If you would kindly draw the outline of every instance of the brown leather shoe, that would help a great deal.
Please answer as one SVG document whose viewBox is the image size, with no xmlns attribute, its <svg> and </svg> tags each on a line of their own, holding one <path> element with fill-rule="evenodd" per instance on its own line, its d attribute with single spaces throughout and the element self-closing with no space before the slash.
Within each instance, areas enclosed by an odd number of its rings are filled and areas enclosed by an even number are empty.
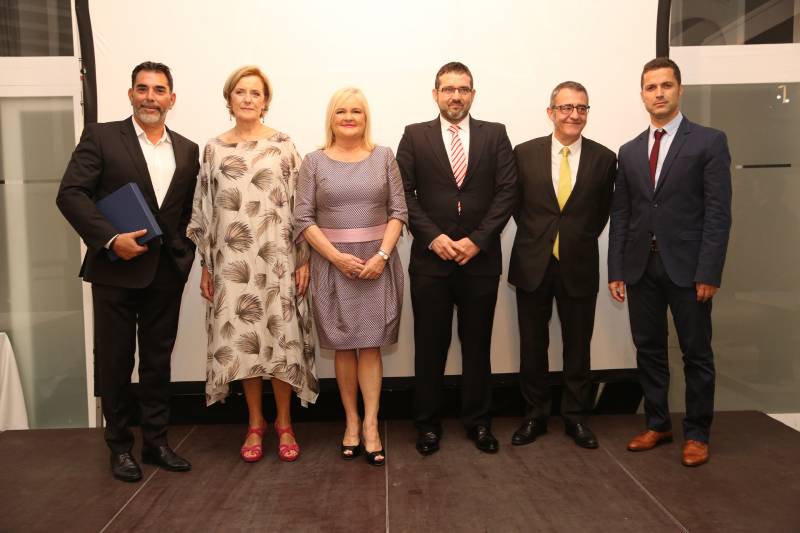
<svg viewBox="0 0 800 533">
<path fill-rule="evenodd" d="M 700 441 L 692 440 L 686 440 L 683 446 L 682 459 L 682 464 L 685 466 L 692 467 L 699 466 L 705 463 L 709 460 L 709 455 L 708 444 Z"/>
<path fill-rule="evenodd" d="M 634 437 L 628 444 L 627 449 L 630 451 L 644 451 L 649 450 L 662 443 L 672 442 L 673 438 L 672 431 L 660 432 L 648 430 Z"/>
</svg>

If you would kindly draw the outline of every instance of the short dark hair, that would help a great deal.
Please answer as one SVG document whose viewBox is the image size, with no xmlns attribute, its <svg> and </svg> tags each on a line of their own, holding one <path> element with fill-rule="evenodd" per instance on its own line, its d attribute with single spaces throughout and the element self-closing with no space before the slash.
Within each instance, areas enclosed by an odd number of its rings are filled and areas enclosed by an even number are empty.
<svg viewBox="0 0 800 533">
<path fill-rule="evenodd" d="M 560 83 L 555 87 L 551 93 L 550 100 L 550 107 L 553 107 L 555 103 L 555 99 L 558 93 L 563 89 L 569 89 L 586 94 L 587 99 L 588 101 L 588 92 L 584 86 L 578 82 L 572 81 L 565 81 Z"/>
<path fill-rule="evenodd" d="M 644 82 L 644 76 L 647 72 L 664 68 L 668 68 L 672 69 L 679 86 L 681 83 L 681 75 L 679 67 L 674 61 L 667 57 L 658 57 L 646 63 L 643 68 L 640 81 L 640 87 L 643 88 Z"/>
<path fill-rule="evenodd" d="M 131 84 L 132 88 L 135 84 L 137 75 L 140 71 L 157 72 L 164 74 L 167 79 L 170 91 L 171 93 L 173 90 L 173 78 L 169 67 L 162 63 L 150 61 L 146 61 L 135 66 L 132 72 L 131 79 L 132 80 Z"/>
<path fill-rule="evenodd" d="M 440 81 L 439 78 L 444 74 L 454 72 L 452 73 L 464 74 L 468 75 L 470 79 L 470 88 L 473 88 L 473 77 L 468 67 L 460 62 L 449 62 L 440 68 L 436 75 L 435 82 L 435 89 L 439 89 L 440 85 Z"/>
</svg>

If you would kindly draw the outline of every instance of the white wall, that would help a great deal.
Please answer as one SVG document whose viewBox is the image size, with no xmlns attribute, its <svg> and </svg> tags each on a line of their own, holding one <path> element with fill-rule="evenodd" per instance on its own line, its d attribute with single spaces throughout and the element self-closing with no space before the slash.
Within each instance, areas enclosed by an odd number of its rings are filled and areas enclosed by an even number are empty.
<svg viewBox="0 0 800 533">
<path fill-rule="evenodd" d="M 170 127 L 203 145 L 206 140 L 231 127 L 221 93 L 224 80 L 235 67 L 251 63 L 261 66 L 270 78 L 275 92 L 267 123 L 290 134 L 302 154 L 314 150 L 323 140 L 324 109 L 331 93 L 342 86 L 356 85 L 365 92 L 371 104 L 375 140 L 396 149 L 405 124 L 433 119 L 438 112 L 431 97 L 434 75 L 441 65 L 454 59 L 466 63 L 473 72 L 477 94 L 471 113 L 477 118 L 505 123 L 513 145 L 552 131 L 545 113 L 551 87 L 570 78 L 587 86 L 592 107 L 585 135 L 615 150 L 645 127 L 648 121 L 638 95 L 640 67 L 655 54 L 656 0 L 628 0 L 548 2 L 449 0 L 394 3 L 362 0 L 288 2 L 240 0 L 221 2 L 141 0 L 126 2 L 96 0 L 90 4 L 97 68 L 99 121 L 118 120 L 131 114 L 126 95 L 132 67 L 143 60 L 163 61 L 173 69 L 177 102 L 167 121 Z M 626 308 L 613 303 L 603 288 L 607 269 L 601 260 L 601 284 L 593 344 L 593 369 L 635 367 Z M 173 380 L 205 380 L 204 312 L 198 288 L 199 273 L 196 267 L 187 285 L 173 365 Z M 503 275 L 493 335 L 492 368 L 497 373 L 518 371 L 518 338 L 514 290 Z M 408 282 L 399 342 L 384 358 L 386 376 L 413 376 L 413 332 Z M 560 336 L 556 318 L 551 326 L 551 369 L 560 369 Z M 333 377 L 332 353 L 322 352 L 318 359 L 319 377 Z M 512 221 L 503 233 L 504 269 L 507 265 L 515 229 Z M 447 373 L 460 373 L 459 346 L 454 341 Z M 406 267 L 410 245 L 409 236 L 398 247 Z M 606 234 L 601 237 L 601 258 L 605 258 Z"/>
</svg>

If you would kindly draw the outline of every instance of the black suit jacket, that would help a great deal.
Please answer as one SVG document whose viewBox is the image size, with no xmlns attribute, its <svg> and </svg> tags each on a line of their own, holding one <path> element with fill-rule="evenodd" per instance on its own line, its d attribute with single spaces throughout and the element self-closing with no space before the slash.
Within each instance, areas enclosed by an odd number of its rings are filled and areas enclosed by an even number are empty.
<svg viewBox="0 0 800 533">
<path fill-rule="evenodd" d="M 598 238 L 607 223 L 616 171 L 616 156 L 611 150 L 587 138 L 582 139 L 580 158 L 575 185 L 562 212 L 559 207 L 552 180 L 552 135 L 523 142 L 514 149 L 518 172 L 518 198 L 514 213 L 517 229 L 509 266 L 509 283 L 527 291 L 533 291 L 541 284 L 552 255 L 555 236 L 559 234 L 560 271 L 567 293 L 574 298 L 587 297 L 598 292 L 599 282 L 599 263 Z"/>
<path fill-rule="evenodd" d="M 449 275 L 457 268 L 470 275 L 499 276 L 502 270 L 499 236 L 511 215 L 516 189 L 516 172 L 512 150 L 504 125 L 470 118 L 470 142 L 467 172 L 461 189 L 457 188 L 442 137 L 440 120 L 438 116 L 434 121 L 413 124 L 406 127 L 397 150 L 397 160 L 403 178 L 409 214 L 409 228 L 414 237 L 410 258 L 409 273 L 443 277 Z M 482 251 L 461 268 L 455 261 L 443 261 L 428 246 L 442 232 L 455 241 L 468 236 Z M 457 207 L 459 200 L 463 209 L 459 215 Z"/>
<path fill-rule="evenodd" d="M 720 287 L 731 224 L 731 159 L 725 134 L 721 131 L 696 124 L 683 117 L 666 157 L 654 192 L 649 172 L 648 139 L 649 129 L 621 147 L 619 154 L 619 165 L 612 208 L 608 260 L 609 281 L 622 281 L 632 285 L 641 278 L 646 267 L 651 241 L 655 235 L 665 269 L 672 282 L 683 287 L 692 287 L 696 281 Z"/>
<path fill-rule="evenodd" d="M 176 164 L 176 168 L 168 190 L 159 209 L 145 160 L 131 118 L 122 121 L 87 125 L 65 171 L 56 201 L 58 207 L 86 244 L 88 248 L 80 273 L 85 281 L 127 288 L 142 288 L 150 284 L 156 273 L 162 246 L 166 248 L 184 281 L 188 277 L 194 258 L 194 243 L 186 237 L 186 228 L 191 217 L 192 201 L 199 168 L 199 146 L 169 129 Z M 97 210 L 95 202 L 131 182 L 137 183 L 164 234 L 160 240 L 154 239 L 148 243 L 149 251 L 129 261 L 121 260 L 109 261 L 104 245 L 118 232 Z"/>
</svg>

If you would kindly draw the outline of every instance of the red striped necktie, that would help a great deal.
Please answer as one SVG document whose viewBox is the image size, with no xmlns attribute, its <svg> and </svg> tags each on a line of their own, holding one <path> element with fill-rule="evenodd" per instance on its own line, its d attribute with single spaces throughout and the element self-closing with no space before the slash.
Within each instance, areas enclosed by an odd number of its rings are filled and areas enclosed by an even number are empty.
<svg viewBox="0 0 800 533">
<path fill-rule="evenodd" d="M 467 168 L 467 161 L 461 139 L 458 133 L 460 128 L 458 125 L 452 125 L 447 129 L 451 134 L 451 141 L 450 160 L 451 166 L 455 179 L 457 187 L 461 188 L 463 184 Z"/>
</svg>

